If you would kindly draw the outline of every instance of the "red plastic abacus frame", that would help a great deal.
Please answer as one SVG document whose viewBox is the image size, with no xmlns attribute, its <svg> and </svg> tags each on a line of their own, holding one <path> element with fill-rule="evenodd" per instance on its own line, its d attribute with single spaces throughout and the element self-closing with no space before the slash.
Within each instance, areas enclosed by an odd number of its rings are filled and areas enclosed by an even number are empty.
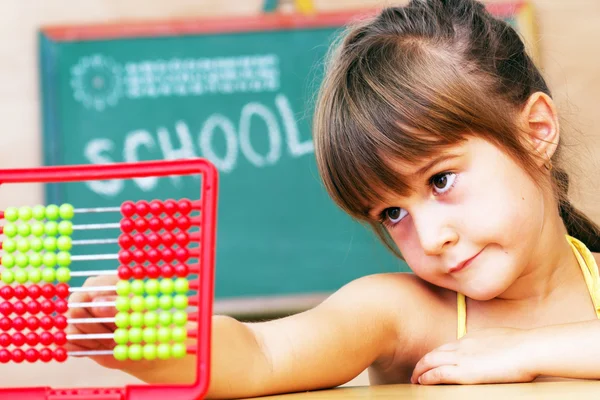
<svg viewBox="0 0 600 400">
<path fill-rule="evenodd" d="M 206 393 L 209 382 L 211 321 L 214 291 L 215 238 L 218 185 L 218 172 L 208 160 L 199 159 L 155 161 L 148 161 L 136 163 L 120 163 L 105 165 L 87 165 L 48 167 L 25 169 L 8 169 L 0 170 L 0 184 L 15 183 L 53 183 L 149 177 L 163 177 L 173 175 L 202 175 L 200 198 L 202 211 L 201 216 L 202 244 L 199 256 L 198 291 L 189 301 L 198 304 L 196 353 L 197 357 L 197 379 L 193 385 L 132 385 L 119 388 L 54 388 L 48 387 L 0 388 L 0 399 L 39 400 L 137 400 L 156 399 L 185 400 L 202 398 Z"/>
</svg>

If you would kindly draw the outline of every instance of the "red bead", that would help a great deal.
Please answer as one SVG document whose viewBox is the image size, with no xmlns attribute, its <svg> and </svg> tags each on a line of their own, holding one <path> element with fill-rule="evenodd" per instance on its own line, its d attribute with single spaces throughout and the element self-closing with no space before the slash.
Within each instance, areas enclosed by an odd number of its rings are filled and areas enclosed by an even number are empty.
<svg viewBox="0 0 600 400">
<path fill-rule="evenodd" d="M 135 226 L 135 225 L 132 219 L 128 218 L 123 218 L 120 223 L 122 232 L 126 233 L 130 233 L 134 230 Z"/>
<path fill-rule="evenodd" d="M 46 331 L 42 332 L 41 332 L 39 336 L 40 343 L 46 346 L 50 345 L 52 344 L 54 340 L 54 336 L 50 332 Z"/>
<path fill-rule="evenodd" d="M 34 316 L 31 316 L 27 318 L 27 326 L 29 330 L 34 331 L 38 329 L 40 325 L 40 322 L 38 318 Z"/>
<path fill-rule="evenodd" d="M 120 279 L 124 280 L 128 280 L 131 278 L 132 274 L 131 268 L 130 268 L 127 266 L 121 265 L 118 269 L 118 275 Z"/>
<path fill-rule="evenodd" d="M 54 324 L 53 318 L 49 316 L 45 315 L 47 316 L 42 316 L 39 320 L 40 327 L 45 330 L 49 330 L 53 328 Z"/>
<path fill-rule="evenodd" d="M 144 234 L 138 233 L 133 236 L 133 241 L 135 246 L 139 249 L 143 249 L 148 243 L 147 239 L 146 238 Z"/>
<path fill-rule="evenodd" d="M 128 250 L 120 250 L 118 256 L 120 262 L 125 265 L 130 264 L 133 259 L 133 257 L 132 253 Z"/>
<path fill-rule="evenodd" d="M 146 268 L 146 272 L 149 278 L 154 279 L 158 278 L 159 277 L 161 272 L 159 267 L 153 264 L 151 264 Z"/>
<path fill-rule="evenodd" d="M 30 346 L 36 346 L 39 342 L 39 336 L 37 333 L 33 332 L 30 332 L 26 334 L 26 343 Z"/>
<path fill-rule="evenodd" d="M 30 300 L 27 304 L 27 310 L 29 313 L 34 315 L 40 312 L 40 304 L 38 301 L 34 300 Z"/>
<path fill-rule="evenodd" d="M 20 316 L 13 318 L 13 328 L 18 331 L 21 331 L 27 328 L 27 323 L 26 319 Z"/>
<path fill-rule="evenodd" d="M 143 263 L 145 260 L 146 262 L 146 254 L 143 250 L 137 249 L 133 251 L 133 259 L 134 259 L 136 263 Z"/>
<path fill-rule="evenodd" d="M 12 341 L 13 345 L 17 346 L 21 346 L 25 344 L 26 340 L 26 338 L 24 334 L 20 332 L 14 332 L 12 336 Z"/>
<path fill-rule="evenodd" d="M 161 267 L 161 275 L 166 278 L 170 278 L 174 276 L 175 270 L 170 264 L 166 264 L 162 266 Z"/>
<path fill-rule="evenodd" d="M 144 279 L 146 275 L 146 272 L 143 266 L 139 265 L 136 265 L 132 270 L 132 274 L 134 279 Z"/>
<path fill-rule="evenodd" d="M 67 326 L 67 318 L 63 315 L 56 315 L 54 319 L 54 326 L 59 329 L 64 330 Z"/>
<path fill-rule="evenodd" d="M 137 231 L 141 233 L 146 231 L 148 228 L 148 223 L 146 219 L 144 218 L 139 218 L 135 220 L 135 226 Z"/>
<path fill-rule="evenodd" d="M 190 241 L 189 235 L 185 232 L 180 232 L 175 235 L 175 240 L 177 243 L 178 244 L 183 247 L 187 245 Z"/>
<path fill-rule="evenodd" d="M 136 211 L 136 207 L 134 203 L 131 201 L 126 201 L 122 203 L 121 208 L 121 213 L 126 217 L 130 217 L 134 215 Z"/>
<path fill-rule="evenodd" d="M 188 230 L 191 225 L 191 221 L 189 217 L 185 216 L 182 216 L 177 219 L 177 223 L 178 227 L 182 230 Z"/>
<path fill-rule="evenodd" d="M 21 363 L 25 358 L 25 354 L 23 350 L 19 349 L 14 349 L 12 353 L 12 360 L 17 363 Z"/>
<path fill-rule="evenodd" d="M 161 230 L 163 226 L 162 221 L 160 218 L 156 217 L 149 219 L 148 225 L 151 231 L 152 230 L 153 232 L 157 232 Z"/>
<path fill-rule="evenodd" d="M 36 349 L 31 349 L 33 348 L 26 350 L 25 355 L 25 357 L 26 361 L 31 363 L 36 362 L 39 358 L 40 354 L 39 353 Z"/>
<path fill-rule="evenodd" d="M 26 287 L 22 285 L 17 285 L 19 286 L 14 287 L 14 295 L 16 298 L 21 300 L 26 298 L 28 294 L 28 291 Z"/>
<path fill-rule="evenodd" d="M 12 322 L 9 318 L 5 317 L 0 319 L 0 329 L 4 330 L 2 331 L 7 331 L 11 329 L 12 329 Z"/>
<path fill-rule="evenodd" d="M 167 262 L 171 262 L 175 257 L 175 254 L 173 250 L 169 248 L 166 248 L 162 250 L 162 259 Z"/>
<path fill-rule="evenodd" d="M 131 235 L 127 234 L 121 234 L 118 239 L 119 246 L 123 249 L 129 249 L 133 244 L 133 240 Z"/>
<path fill-rule="evenodd" d="M 54 333 L 54 340 L 55 344 L 62 346 L 62 345 L 66 344 L 67 341 L 65 332 L 59 331 Z"/>
<path fill-rule="evenodd" d="M 148 244 L 153 248 L 156 248 L 162 244 L 161 238 L 158 234 L 154 233 L 150 233 L 147 237 Z"/>
<path fill-rule="evenodd" d="M 14 309 L 13 304 L 7 301 L 0 303 L 0 313 L 5 316 L 7 316 L 11 315 Z"/>
<path fill-rule="evenodd" d="M 175 271 L 175 274 L 179 277 L 187 277 L 187 276 L 189 273 L 189 269 L 186 264 L 179 264 L 174 267 Z"/>
<path fill-rule="evenodd" d="M 192 202 L 186 199 L 181 199 L 180 201 L 179 199 L 178 206 L 179 212 L 184 215 L 186 215 L 190 213 L 192 209 Z"/>
<path fill-rule="evenodd" d="M 165 201 L 163 206 L 164 208 L 165 213 L 168 215 L 173 215 L 178 211 L 178 207 L 176 202 L 174 200 L 170 199 L 166 201 Z"/>
<path fill-rule="evenodd" d="M 69 295 L 69 286 L 65 283 L 58 283 L 60 284 L 56 285 L 56 293 L 59 298 L 64 299 L 68 297 Z"/>
<path fill-rule="evenodd" d="M 48 315 L 54 312 L 54 304 L 49 300 L 44 300 L 41 304 L 41 310 L 42 310 L 44 314 Z"/>
<path fill-rule="evenodd" d="M 65 349 L 61 348 L 58 348 L 54 350 L 54 359 L 59 362 L 64 362 L 67 358 L 67 353 Z"/>
<path fill-rule="evenodd" d="M 56 293 L 54 285 L 48 283 L 42 286 L 42 294 L 44 298 L 49 299 L 54 297 Z"/>
<path fill-rule="evenodd" d="M 159 215 L 163 212 L 164 208 L 162 202 L 161 202 L 157 200 L 152 200 L 149 205 L 150 211 L 153 215 Z"/>
<path fill-rule="evenodd" d="M 14 295 L 14 291 L 12 287 L 7 285 L 6 286 L 2 286 L 2 288 L 0 288 L 0 297 L 1 297 L 6 300 L 7 300 L 11 299 Z"/>
<path fill-rule="evenodd" d="M 28 289 L 29 297 L 32 299 L 36 299 L 40 297 L 42 293 L 41 287 L 35 284 L 33 284 L 28 287 Z"/>
<path fill-rule="evenodd" d="M 162 234 L 161 238 L 164 245 L 169 247 L 173 245 L 175 242 L 175 238 L 173 234 L 169 232 L 166 232 Z"/>
<path fill-rule="evenodd" d="M 67 301 L 63 299 L 59 299 L 54 303 L 55 307 L 57 313 L 62 314 L 66 313 L 68 310 L 68 305 Z"/>
<path fill-rule="evenodd" d="M 26 313 L 27 311 L 27 305 L 22 301 L 18 301 L 14 303 L 13 304 L 14 312 L 18 315 L 22 315 Z"/>
<path fill-rule="evenodd" d="M 170 231 L 174 230 L 177 226 L 176 221 L 174 218 L 170 217 L 166 217 L 163 221 L 163 225 L 166 230 Z"/>
<path fill-rule="evenodd" d="M 137 214 L 143 217 L 150 211 L 149 203 L 146 201 L 138 201 L 135 206 Z"/>
<path fill-rule="evenodd" d="M 155 248 L 151 248 L 147 253 L 147 258 L 151 263 L 155 263 L 161 260 L 161 252 Z"/>
<path fill-rule="evenodd" d="M 48 348 L 42 348 L 40 351 L 40 360 L 44 362 L 49 362 L 51 361 L 53 356 L 52 351 Z"/>
<path fill-rule="evenodd" d="M 7 347 L 11 345 L 12 341 L 11 337 L 10 335 L 6 333 L 2 333 L 1 335 L 0 333 L 0 347 Z"/>
<path fill-rule="evenodd" d="M 175 257 L 178 261 L 183 262 L 189 259 L 190 257 L 189 251 L 185 248 L 178 248 L 176 249 L 175 250 Z"/>
<path fill-rule="evenodd" d="M 0 363 L 7 363 L 11 361 L 12 359 L 12 357 L 11 352 L 5 349 L 0 349 Z"/>
</svg>

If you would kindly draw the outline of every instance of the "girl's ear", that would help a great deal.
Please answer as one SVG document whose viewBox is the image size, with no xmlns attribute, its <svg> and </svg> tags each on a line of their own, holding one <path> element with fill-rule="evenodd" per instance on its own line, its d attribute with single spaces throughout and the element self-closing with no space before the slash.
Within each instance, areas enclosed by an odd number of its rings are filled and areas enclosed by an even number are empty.
<svg viewBox="0 0 600 400">
<path fill-rule="evenodd" d="M 547 94 L 540 92 L 535 92 L 528 100 L 520 114 L 523 126 L 527 134 L 527 139 L 532 146 L 534 151 L 539 154 L 540 158 L 539 162 L 541 166 L 548 162 L 552 157 L 555 151 L 559 141 L 559 125 L 557 112 L 553 101 Z"/>
</svg>

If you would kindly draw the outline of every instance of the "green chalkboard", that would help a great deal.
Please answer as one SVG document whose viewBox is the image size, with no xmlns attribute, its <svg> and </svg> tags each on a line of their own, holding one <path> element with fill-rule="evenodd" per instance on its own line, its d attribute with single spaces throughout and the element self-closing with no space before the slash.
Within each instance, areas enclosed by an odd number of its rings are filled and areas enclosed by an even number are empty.
<svg viewBox="0 0 600 400">
<path fill-rule="evenodd" d="M 334 291 L 348 281 L 367 274 L 406 269 L 404 264 L 390 255 L 366 228 L 352 221 L 331 203 L 317 175 L 310 129 L 313 99 L 321 77 L 323 60 L 329 45 L 350 15 L 299 17 L 264 16 L 250 19 L 219 21 L 194 21 L 166 24 L 45 28 L 40 35 L 45 163 L 51 165 L 82 164 L 174 158 L 205 157 L 213 161 L 220 173 L 216 274 L 216 299 L 283 296 Z M 198 195 L 198 181 L 190 177 L 158 180 L 119 181 L 49 185 L 46 189 L 47 203 L 69 202 L 78 207 L 115 206 L 126 200 L 192 197 Z M 83 222 L 107 222 L 108 215 L 88 215 Z M 115 248 L 97 248 L 78 248 L 82 253 L 113 252 Z M 81 232 L 87 238 L 118 234 L 114 232 Z M 92 262 L 85 268 L 98 269 Z"/>
</svg>

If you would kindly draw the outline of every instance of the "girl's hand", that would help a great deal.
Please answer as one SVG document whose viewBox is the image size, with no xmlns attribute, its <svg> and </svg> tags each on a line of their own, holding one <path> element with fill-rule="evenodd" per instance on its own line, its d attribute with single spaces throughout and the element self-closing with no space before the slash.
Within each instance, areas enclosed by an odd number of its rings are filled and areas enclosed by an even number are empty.
<svg viewBox="0 0 600 400">
<path fill-rule="evenodd" d="M 426 385 L 439 384 L 468 384 L 530 382 L 536 378 L 537 374 L 529 367 L 528 363 L 534 356 L 531 352 L 534 347 L 528 345 L 530 340 L 527 331 L 523 330 L 503 328 L 484 330 L 469 334 L 457 341 L 443 345 L 427 354 L 417 363 L 410 382 Z"/>
</svg>

